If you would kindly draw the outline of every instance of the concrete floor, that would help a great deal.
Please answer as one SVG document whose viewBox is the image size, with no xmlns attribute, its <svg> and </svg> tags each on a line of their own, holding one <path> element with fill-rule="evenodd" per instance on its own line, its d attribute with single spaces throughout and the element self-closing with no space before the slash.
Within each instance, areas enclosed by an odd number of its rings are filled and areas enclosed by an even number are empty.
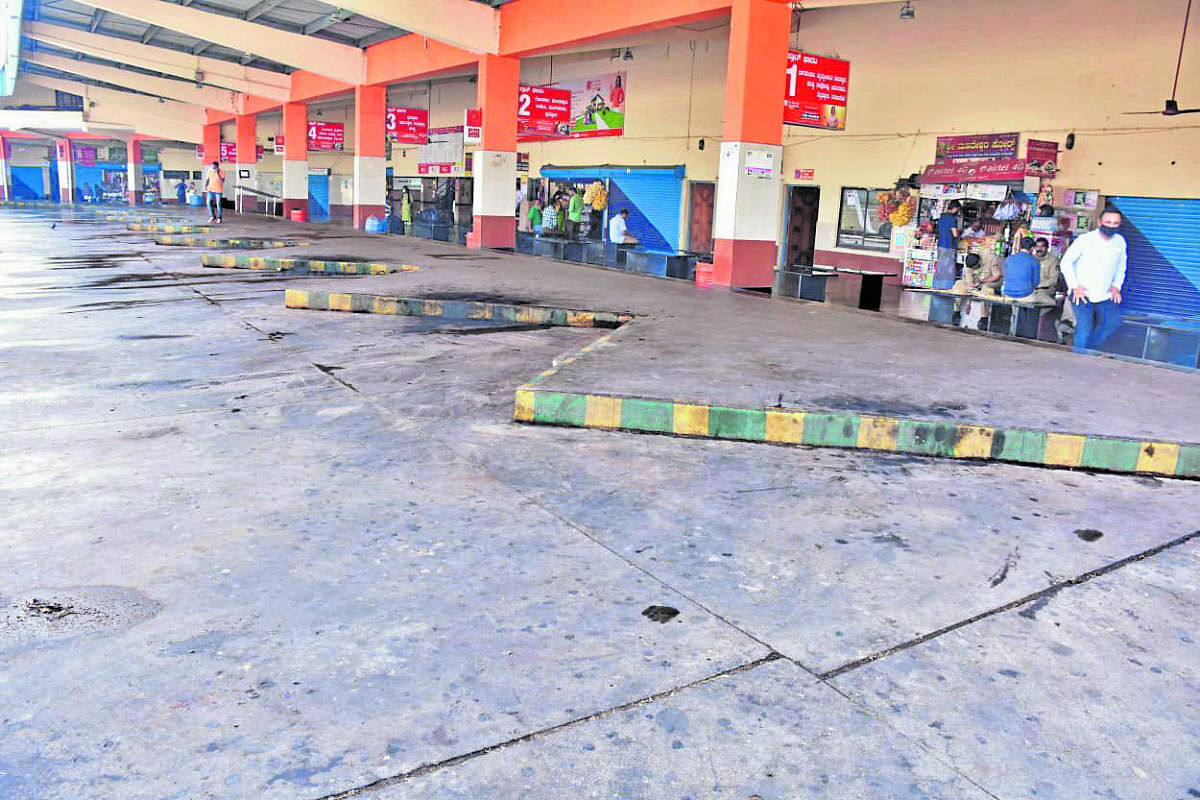
<svg viewBox="0 0 1200 800">
<path fill-rule="evenodd" d="M 512 388 L 602 332 L 570 329 L 517 330 L 460 321 L 284 310 L 281 289 L 300 286 L 478 293 L 630 311 L 670 320 L 699 309 L 713 318 L 744 309 L 800 307 L 689 289 L 672 283 L 490 254 L 470 256 L 452 247 L 326 231 L 322 256 L 381 251 L 402 261 L 421 256 L 426 272 L 377 278 L 314 279 L 201 269 L 198 249 L 157 247 L 119 225 L 0 212 L 0 500 L 5 522 L 0 542 L 0 797 L 9 798 L 740 798 L 1179 798 L 1200 794 L 1200 663 L 1195 620 L 1200 602 L 1200 489 L 1196 483 L 861 453 L 512 425 Z M 643 348 L 659 379 L 677 374 L 674 349 Z M 954 347 L 1037 349 L 946 333 Z M 804 312 L 792 324 L 818 327 L 834 317 Z M 1087 358 L 1104 369 L 1150 369 Z M 879 395 L 910 403 L 911 388 Z"/>
</svg>

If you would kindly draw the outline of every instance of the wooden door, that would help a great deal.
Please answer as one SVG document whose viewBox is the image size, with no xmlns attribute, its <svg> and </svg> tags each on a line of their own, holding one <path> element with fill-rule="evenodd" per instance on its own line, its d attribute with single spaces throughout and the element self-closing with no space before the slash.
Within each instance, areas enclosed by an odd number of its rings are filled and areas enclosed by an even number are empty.
<svg viewBox="0 0 1200 800">
<path fill-rule="evenodd" d="M 820 192 L 819 187 L 803 186 L 792 186 L 789 193 L 788 223 L 785 266 L 813 266 L 814 262 L 816 228 L 818 213 Z"/>
<path fill-rule="evenodd" d="M 707 182 L 691 182 L 690 187 L 690 209 L 688 250 L 700 253 L 711 253 L 713 249 L 713 224 L 715 189 L 715 184 Z"/>
</svg>

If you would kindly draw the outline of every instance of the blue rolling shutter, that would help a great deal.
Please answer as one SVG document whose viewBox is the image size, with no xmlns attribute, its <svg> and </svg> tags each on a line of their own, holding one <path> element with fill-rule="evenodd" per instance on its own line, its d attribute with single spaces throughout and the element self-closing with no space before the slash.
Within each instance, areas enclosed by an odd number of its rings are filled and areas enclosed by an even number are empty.
<svg viewBox="0 0 1200 800">
<path fill-rule="evenodd" d="M 330 217 L 330 179 L 329 175 L 309 173 L 308 178 L 308 200 L 309 220 L 313 222 L 328 222 Z"/>
<path fill-rule="evenodd" d="M 560 181 L 589 182 L 593 180 L 611 179 L 609 205 L 610 213 L 625 207 L 631 211 L 627 229 L 649 250 L 676 252 L 681 246 L 680 218 L 682 205 L 684 168 L 680 166 L 666 167 L 625 167 L 604 165 L 591 167 L 543 167 L 540 171 L 542 178 Z"/>
<path fill-rule="evenodd" d="M 1109 202 L 1121 210 L 1125 218 L 1122 227 L 1122 234 L 1127 241 L 1129 261 L 1125 283 L 1124 306 L 1129 311 L 1178 316 L 1200 316 L 1200 199 L 1110 197 Z"/>
</svg>

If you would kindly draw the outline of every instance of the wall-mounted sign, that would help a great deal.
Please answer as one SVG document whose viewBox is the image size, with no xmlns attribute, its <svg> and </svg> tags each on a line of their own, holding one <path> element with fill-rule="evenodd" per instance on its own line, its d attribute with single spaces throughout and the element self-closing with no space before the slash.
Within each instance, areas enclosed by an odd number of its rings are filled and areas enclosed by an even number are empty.
<svg viewBox="0 0 1200 800">
<path fill-rule="evenodd" d="M 1028 139 L 1026 146 L 1026 155 L 1028 174 L 1048 177 L 1052 177 L 1057 173 L 1058 165 L 1058 142 L 1032 139 Z"/>
<path fill-rule="evenodd" d="M 418 148 L 418 175 L 461 175 L 463 171 L 464 159 L 463 126 L 450 126 L 448 127 L 434 128 L 429 131 L 428 143 Z"/>
<path fill-rule="evenodd" d="M 936 163 L 990 159 L 1017 159 L 1019 133 L 1009 133 L 938 137 L 936 144 L 935 159 Z"/>
<path fill-rule="evenodd" d="M 986 161 L 971 161 L 940 163 L 926 167 L 921 178 L 922 186 L 926 183 L 983 183 L 1001 181 L 1021 181 L 1026 177 L 1027 165 L 1024 159 L 1009 158 Z"/>
<path fill-rule="evenodd" d="M 387 141 L 399 144 L 420 145 L 428 142 L 428 111 L 424 109 L 417 109 L 401 107 L 387 107 L 385 121 L 385 128 Z"/>
<path fill-rule="evenodd" d="M 744 171 L 747 176 L 751 177 L 771 179 L 775 174 L 775 154 L 771 149 L 748 146 L 745 151 Z"/>
<path fill-rule="evenodd" d="M 280 134 L 274 138 L 273 148 L 274 146 L 274 153 L 281 156 L 285 154 L 285 139 L 284 135 Z"/>
<path fill-rule="evenodd" d="M 526 152 L 517 152 L 516 167 L 517 172 L 529 173 L 530 168 L 530 153 Z"/>
<path fill-rule="evenodd" d="M 482 120 L 483 114 L 481 108 L 471 108 L 464 111 L 464 144 L 479 144 L 482 140 Z"/>
<path fill-rule="evenodd" d="M 845 130 L 848 93 L 848 81 L 850 62 L 842 60 L 813 55 L 796 50 L 789 50 L 786 74 L 784 105 L 784 123 L 788 124 L 836 130 Z"/>
<path fill-rule="evenodd" d="M 548 86 L 520 86 L 518 96 L 518 142 L 624 135 L 625 116 L 626 72 L 616 72 L 585 79 L 560 81 Z"/>
<path fill-rule="evenodd" d="M 312 151 L 344 151 L 345 137 L 345 127 L 343 123 L 336 123 L 310 120 L 308 124 L 307 139 L 307 150 Z"/>
<path fill-rule="evenodd" d="M 236 142 L 223 142 L 220 143 L 220 161 L 228 163 L 236 163 L 237 159 L 237 147 Z"/>
<path fill-rule="evenodd" d="M 794 173 L 794 178 L 797 180 L 810 182 L 815 180 L 815 168 L 803 168 L 799 169 L 796 169 Z"/>
<path fill-rule="evenodd" d="M 86 165 L 93 165 L 97 163 L 97 148 L 94 146 L 77 146 L 74 147 L 74 161 L 79 164 Z"/>
</svg>

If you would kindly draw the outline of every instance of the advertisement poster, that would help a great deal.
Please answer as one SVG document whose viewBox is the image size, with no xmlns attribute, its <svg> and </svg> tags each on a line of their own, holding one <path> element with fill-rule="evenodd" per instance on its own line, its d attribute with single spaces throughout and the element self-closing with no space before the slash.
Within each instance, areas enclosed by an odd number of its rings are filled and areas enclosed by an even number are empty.
<svg viewBox="0 0 1200 800">
<path fill-rule="evenodd" d="M 1027 168 L 1025 159 L 1006 158 L 987 161 L 938 163 L 927 167 L 922 174 L 922 187 L 926 183 L 976 183 L 994 181 L 1021 181 L 1026 176 Z"/>
<path fill-rule="evenodd" d="M 74 151 L 74 161 L 79 164 L 86 165 L 94 165 L 97 161 L 97 150 L 95 146 L 75 146 Z"/>
<path fill-rule="evenodd" d="M 821 128 L 831 130 L 845 130 L 850 62 L 810 54 L 795 50 L 789 50 L 784 103 L 784 124 Z"/>
<path fill-rule="evenodd" d="M 1027 150 L 1026 155 L 1028 174 L 1038 176 L 1052 177 L 1057 173 L 1058 142 L 1030 139 L 1026 146 Z"/>
<path fill-rule="evenodd" d="M 550 86 L 520 86 L 518 98 L 518 141 L 522 142 L 623 135 L 625 117 L 626 72 L 617 72 L 584 79 L 560 81 Z"/>
<path fill-rule="evenodd" d="M 419 147 L 418 156 L 418 174 L 424 176 L 458 176 L 464 173 L 464 130 L 461 125 L 429 129 L 428 143 Z"/>
<path fill-rule="evenodd" d="M 401 107 L 389 107 L 386 109 L 385 128 L 387 141 L 400 144 L 422 145 L 428 142 L 428 111 L 424 109 L 417 109 Z"/>
<path fill-rule="evenodd" d="M 344 151 L 345 135 L 344 124 L 309 120 L 307 138 L 309 151 Z"/>
<path fill-rule="evenodd" d="M 1019 134 L 1014 132 L 1010 133 L 937 137 L 935 163 L 991 159 L 1017 159 Z"/>
<path fill-rule="evenodd" d="M 478 108 L 473 108 L 464 110 L 464 124 L 463 128 L 465 144 L 480 144 L 482 140 L 482 109 Z"/>
</svg>

